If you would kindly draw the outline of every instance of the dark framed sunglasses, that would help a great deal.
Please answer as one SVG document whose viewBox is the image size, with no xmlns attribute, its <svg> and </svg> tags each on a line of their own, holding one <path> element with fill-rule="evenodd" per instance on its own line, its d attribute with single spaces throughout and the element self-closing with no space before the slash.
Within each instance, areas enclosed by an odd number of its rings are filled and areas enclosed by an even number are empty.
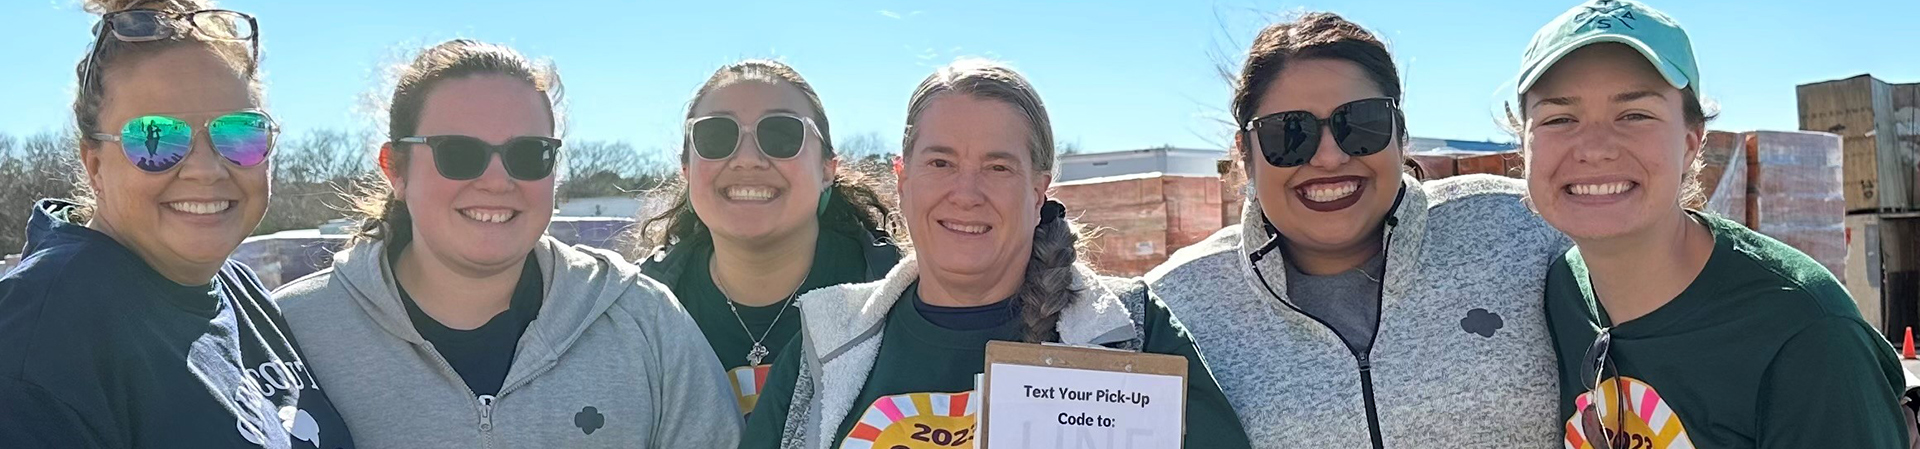
<svg viewBox="0 0 1920 449">
<path fill-rule="evenodd" d="M 1613 406 L 1614 426 L 1610 429 L 1602 423 L 1598 398 L 1588 398 L 1587 405 L 1581 410 L 1583 417 L 1580 423 L 1580 431 L 1591 446 L 1616 449 L 1624 446 L 1625 438 L 1620 438 L 1625 428 L 1625 413 L 1624 396 L 1617 382 L 1617 370 L 1610 359 L 1611 328 L 1602 328 L 1585 353 L 1581 367 L 1581 380 L 1587 394 L 1598 394 L 1600 383 L 1605 379 L 1609 370 L 1614 371 L 1616 384 L 1612 395 L 1607 403 Z"/>
<path fill-rule="evenodd" d="M 95 25 L 93 31 L 96 37 L 83 67 L 81 79 L 83 87 L 89 85 L 93 78 L 100 47 L 109 37 L 124 42 L 147 42 L 164 40 L 190 34 L 214 41 L 246 41 L 250 43 L 252 61 L 259 61 L 259 46 L 257 20 L 251 15 L 231 10 L 211 9 L 182 13 L 148 9 L 130 9 L 106 14 Z"/>
<path fill-rule="evenodd" d="M 1321 129 L 1328 129 L 1340 150 L 1351 156 L 1359 157 L 1378 153 L 1392 143 L 1400 126 L 1401 112 L 1395 100 L 1390 98 L 1370 98 L 1350 102 L 1337 107 L 1324 120 L 1305 110 L 1287 111 L 1257 117 L 1244 125 L 1242 131 L 1249 134 L 1247 141 L 1261 152 L 1267 162 L 1276 167 L 1293 167 L 1303 165 L 1311 160 L 1322 138 Z"/>
<path fill-rule="evenodd" d="M 137 167 L 149 173 L 161 173 L 169 171 L 190 156 L 196 132 L 188 122 L 179 118 L 161 115 L 146 115 L 132 118 L 121 129 L 120 134 L 92 133 L 88 136 L 99 141 L 118 142 L 129 160 Z M 256 110 L 241 110 L 216 117 L 203 124 L 213 149 L 227 161 L 241 167 L 254 167 L 267 160 L 273 148 L 279 128 L 276 123 L 267 113 Z"/>
<path fill-rule="evenodd" d="M 732 156 L 745 135 L 752 134 L 761 152 L 770 158 L 782 160 L 796 158 L 805 145 L 807 134 L 820 135 L 818 128 L 811 118 L 788 113 L 772 113 L 762 117 L 758 122 L 750 127 L 742 125 L 732 117 L 718 115 L 698 117 L 688 120 L 685 131 L 696 155 L 702 159 L 714 161 L 727 159 Z"/>
<path fill-rule="evenodd" d="M 490 165 L 494 155 L 498 154 L 503 166 L 510 177 L 525 181 L 532 181 L 546 178 L 552 174 L 557 161 L 558 151 L 562 144 L 561 140 L 549 137 L 527 136 L 515 137 L 500 145 L 494 145 L 475 137 L 460 135 L 441 135 L 399 138 L 392 143 L 401 149 L 410 144 L 423 144 L 429 147 L 438 172 L 443 177 L 450 180 L 471 180 L 480 177 Z"/>
</svg>

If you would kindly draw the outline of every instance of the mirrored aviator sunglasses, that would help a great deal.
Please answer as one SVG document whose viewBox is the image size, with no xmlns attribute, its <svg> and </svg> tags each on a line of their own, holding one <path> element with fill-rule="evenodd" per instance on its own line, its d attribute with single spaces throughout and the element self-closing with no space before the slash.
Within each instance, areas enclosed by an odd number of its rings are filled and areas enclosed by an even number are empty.
<svg viewBox="0 0 1920 449">
<path fill-rule="evenodd" d="M 118 142 L 129 161 L 142 170 L 151 173 L 168 172 L 191 155 L 196 132 L 189 123 L 179 118 L 160 115 L 146 115 L 129 120 L 121 129 L 120 135 L 94 133 L 89 136 L 99 141 Z M 212 147 L 223 159 L 239 167 L 254 167 L 267 160 L 273 148 L 278 126 L 268 114 L 260 111 L 244 110 L 215 117 L 204 124 Z"/>
<path fill-rule="evenodd" d="M 1323 128 L 1330 131 L 1336 145 L 1342 152 L 1354 157 L 1376 154 L 1391 145 L 1398 131 L 1401 113 L 1395 100 L 1390 98 L 1370 98 L 1350 102 L 1336 107 L 1324 120 L 1305 110 L 1286 111 L 1262 116 L 1249 121 L 1243 129 L 1270 165 L 1283 168 L 1304 165 L 1312 159 L 1321 141 Z"/>
<path fill-rule="evenodd" d="M 478 179 L 490 165 L 494 155 L 499 154 L 504 169 L 511 178 L 524 181 L 543 180 L 552 174 L 562 142 L 556 138 L 533 136 L 521 136 L 512 138 L 500 145 L 494 145 L 475 137 L 460 135 L 440 135 L 436 136 L 408 137 L 393 141 L 396 147 L 405 148 L 405 144 L 423 144 L 429 147 L 438 173 L 446 179 L 460 181 Z"/>
<path fill-rule="evenodd" d="M 782 160 L 796 158 L 804 147 L 807 135 L 810 130 L 817 135 L 819 130 L 810 118 L 784 113 L 774 113 L 763 116 L 753 127 L 742 127 L 736 119 L 726 116 L 706 116 L 688 120 L 686 132 L 695 154 L 702 159 L 716 161 L 730 158 L 738 147 L 743 136 L 752 133 L 761 152 L 770 158 Z"/>
</svg>

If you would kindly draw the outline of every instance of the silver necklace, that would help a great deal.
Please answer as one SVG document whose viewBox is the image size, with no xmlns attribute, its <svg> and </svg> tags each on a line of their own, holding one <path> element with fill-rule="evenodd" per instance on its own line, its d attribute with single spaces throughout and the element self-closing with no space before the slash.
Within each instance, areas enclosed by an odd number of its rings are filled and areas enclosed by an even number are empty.
<svg viewBox="0 0 1920 449">
<path fill-rule="evenodd" d="M 752 346 L 746 356 L 749 366 L 758 366 L 770 352 L 763 344 L 765 340 L 783 317 L 786 310 L 793 307 L 791 302 L 797 295 L 800 289 L 804 287 L 806 278 L 810 276 L 812 265 L 793 291 L 780 303 L 784 304 L 776 317 L 759 337 L 755 337 L 738 310 L 734 300 L 717 279 L 714 280 L 714 285 L 724 296 L 727 304 L 746 335 L 752 341 Z"/>
<path fill-rule="evenodd" d="M 1360 266 L 1353 269 L 1364 277 L 1377 284 L 1381 282 L 1380 280 L 1372 275 L 1365 269 L 1365 265 Z"/>
</svg>

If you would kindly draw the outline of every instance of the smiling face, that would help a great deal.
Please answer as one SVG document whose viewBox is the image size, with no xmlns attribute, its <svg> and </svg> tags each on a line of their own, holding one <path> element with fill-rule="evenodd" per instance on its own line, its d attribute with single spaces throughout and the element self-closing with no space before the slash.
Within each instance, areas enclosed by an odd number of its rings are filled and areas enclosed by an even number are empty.
<svg viewBox="0 0 1920 449">
<path fill-rule="evenodd" d="M 260 100 L 241 74 L 205 47 L 178 46 L 136 59 L 105 74 L 105 95 L 97 121 L 102 129 L 86 130 L 120 136 L 121 127 L 133 118 L 146 115 L 163 115 L 186 120 L 193 132 L 191 153 L 169 172 L 149 173 L 135 166 L 117 142 L 101 142 L 83 153 L 83 164 L 98 201 L 91 226 L 115 238 L 162 274 L 181 284 L 206 284 L 240 242 L 252 232 L 263 217 L 268 202 L 270 161 L 244 168 L 227 161 L 213 149 L 205 125 L 210 119 L 238 110 L 260 108 Z"/>
<path fill-rule="evenodd" d="M 452 267 L 477 271 L 497 270 L 520 264 L 549 225 L 554 204 L 555 182 L 553 175 L 530 182 L 509 177 L 498 155 L 492 155 L 481 177 L 463 181 L 449 180 L 439 174 L 429 146 L 415 143 L 404 149 L 409 157 L 403 173 L 387 173 L 400 199 L 405 201 L 413 223 L 412 251 L 420 251 Z M 498 146 L 517 136 L 553 137 L 554 126 L 547 97 L 526 81 L 505 76 L 483 75 L 440 81 L 425 98 L 415 136 L 466 135 Z"/>
<path fill-rule="evenodd" d="M 1703 130 L 1686 119 L 1684 93 L 1666 82 L 1641 53 L 1619 44 L 1599 44 L 1580 49 L 1559 61 L 1523 97 L 1525 112 L 1524 135 L 1530 200 L 1548 223 L 1577 240 L 1601 239 L 1636 233 L 1681 213 L 1680 197 L 1686 172 L 1700 147 Z"/>
<path fill-rule="evenodd" d="M 1022 278 L 1032 250 L 1034 231 L 1039 222 L 1039 210 L 1051 180 L 1049 172 L 1035 168 L 1030 147 L 1032 132 L 1020 111 L 1008 103 L 960 94 L 941 94 L 929 102 L 912 127 L 915 138 L 898 176 L 901 208 L 924 275 L 948 279 L 947 283 L 983 283 L 975 285 L 997 285 Z"/>
<path fill-rule="evenodd" d="M 812 235 L 818 225 L 817 212 L 821 193 L 828 186 L 838 162 L 823 157 L 823 148 L 818 131 L 807 129 L 801 151 L 791 159 L 774 159 L 762 153 L 754 134 L 743 135 L 730 155 L 722 160 L 705 160 L 687 148 L 681 176 L 689 182 L 689 199 L 696 213 L 717 238 L 746 242 L 774 240 L 801 234 Z M 711 89 L 692 107 L 692 117 L 727 116 L 746 127 L 754 127 L 766 114 L 783 113 L 807 117 L 817 115 L 800 89 L 788 83 L 747 80 L 730 83 Z"/>
<path fill-rule="evenodd" d="M 1257 145 L 1252 148 L 1251 171 L 1262 211 L 1293 250 L 1323 253 L 1357 252 L 1380 238 L 1376 232 L 1401 188 L 1402 149 L 1398 131 L 1386 150 L 1356 158 L 1343 153 L 1325 127 L 1314 154 L 1307 164 L 1293 167 L 1275 167 L 1262 159 Z M 1386 96 L 1358 65 L 1341 59 L 1303 59 L 1289 62 L 1261 96 L 1254 117 L 1301 109 L 1325 120 L 1335 108 L 1356 100 Z"/>
</svg>

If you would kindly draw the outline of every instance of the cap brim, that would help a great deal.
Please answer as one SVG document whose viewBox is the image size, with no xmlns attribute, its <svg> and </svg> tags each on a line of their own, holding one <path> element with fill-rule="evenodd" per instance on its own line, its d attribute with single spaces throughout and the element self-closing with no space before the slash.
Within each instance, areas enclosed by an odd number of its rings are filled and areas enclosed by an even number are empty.
<svg viewBox="0 0 1920 449">
<path fill-rule="evenodd" d="M 1634 49 L 1647 59 L 1669 84 L 1678 89 L 1689 88 L 1689 82 L 1681 69 L 1663 60 L 1645 43 L 1633 37 L 1619 34 L 1598 34 L 1579 39 L 1568 45 L 1563 46 L 1535 65 L 1535 70 L 1525 73 L 1517 84 L 1516 93 L 1523 96 L 1551 67 L 1576 50 L 1599 43 L 1619 43 Z"/>
</svg>

